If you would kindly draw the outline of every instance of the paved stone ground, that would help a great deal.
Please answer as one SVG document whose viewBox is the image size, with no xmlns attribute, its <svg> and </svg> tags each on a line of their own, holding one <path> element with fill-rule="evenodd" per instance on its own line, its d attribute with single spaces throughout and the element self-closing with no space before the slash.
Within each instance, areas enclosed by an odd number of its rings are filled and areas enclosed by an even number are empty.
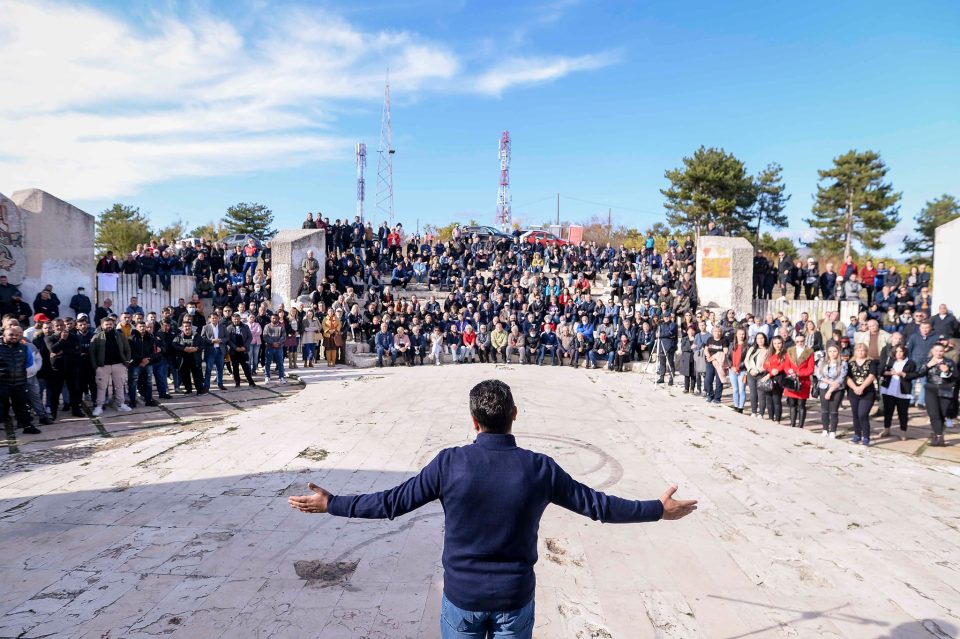
<svg viewBox="0 0 960 639">
<path fill-rule="evenodd" d="M 286 505 L 286 495 L 301 493 L 309 479 L 341 494 L 387 488 L 413 474 L 441 448 L 470 441 L 466 391 L 479 379 L 495 375 L 511 384 L 521 409 L 516 431 L 520 444 L 552 455 L 577 478 L 612 493 L 635 498 L 656 498 L 670 481 L 680 484 L 680 496 L 700 498 L 701 510 L 681 522 L 604 526 L 555 507 L 548 509 L 541 526 L 536 637 L 891 637 L 957 637 L 960 625 L 960 465 L 879 448 L 867 449 L 738 415 L 681 394 L 678 388 L 656 388 L 641 376 L 514 366 L 449 366 L 365 371 L 342 369 L 307 372 L 307 388 L 291 397 L 220 419 L 139 429 L 124 437 L 86 437 L 57 446 L 34 444 L 0 462 L 0 637 L 435 637 L 441 588 L 442 512 L 436 503 L 391 522 L 354 521 L 295 512 Z"/>
</svg>

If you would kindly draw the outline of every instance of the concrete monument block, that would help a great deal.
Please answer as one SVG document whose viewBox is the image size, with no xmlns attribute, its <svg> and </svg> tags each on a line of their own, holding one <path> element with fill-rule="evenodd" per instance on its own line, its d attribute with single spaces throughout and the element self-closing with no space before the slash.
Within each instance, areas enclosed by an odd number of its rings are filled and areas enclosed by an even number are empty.
<svg viewBox="0 0 960 639">
<path fill-rule="evenodd" d="M 960 309 L 960 278 L 953 278 L 954 274 L 960 272 L 960 253 L 958 249 L 960 245 L 960 218 L 937 227 L 935 234 L 934 244 L 933 283 L 932 296 L 935 307 L 942 303 L 947 304 L 949 310 L 956 314 Z"/>
<path fill-rule="evenodd" d="M 722 310 L 733 308 L 740 314 L 752 311 L 752 277 L 754 249 L 749 241 L 741 237 L 709 236 L 700 236 L 697 251 L 697 288 L 700 306 L 718 308 Z"/>
<path fill-rule="evenodd" d="M 10 219 L 15 218 L 19 212 L 21 235 L 19 246 L 13 239 L 15 225 L 4 216 L 5 229 L 0 229 L 0 262 L 5 251 L 13 254 L 15 262 L 22 262 L 22 268 L 15 263 L 9 271 L 11 281 L 19 286 L 26 302 L 31 303 L 38 292 L 47 284 L 52 284 L 64 307 L 81 285 L 91 296 L 95 286 L 94 216 L 87 213 L 39 189 L 29 189 L 14 192 L 10 199 L 16 208 Z M 61 307 L 61 314 L 67 309 Z M 6 270 L 1 264 L 0 270 Z"/>
<path fill-rule="evenodd" d="M 275 309 L 282 303 L 289 308 L 303 279 L 303 273 L 299 267 L 306 256 L 308 250 L 312 250 L 320 266 L 317 276 L 318 282 L 325 277 L 325 233 L 321 230 L 303 229 L 305 230 L 282 230 L 271 240 L 272 252 L 272 304 Z"/>
</svg>

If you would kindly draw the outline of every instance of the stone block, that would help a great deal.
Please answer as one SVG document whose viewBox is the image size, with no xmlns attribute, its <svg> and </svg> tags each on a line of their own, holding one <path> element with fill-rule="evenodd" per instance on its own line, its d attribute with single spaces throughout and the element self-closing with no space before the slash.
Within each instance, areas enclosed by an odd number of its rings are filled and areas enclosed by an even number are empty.
<svg viewBox="0 0 960 639">
<path fill-rule="evenodd" d="M 26 302 L 32 304 L 34 297 L 47 283 L 52 285 L 61 302 L 60 314 L 64 314 L 71 298 L 79 287 L 85 287 L 88 296 L 92 295 L 95 288 L 94 216 L 39 189 L 28 189 L 14 192 L 9 200 L 0 196 L 5 213 L 3 223 L 7 228 L 0 227 L 0 270 L 9 271 L 11 282 L 19 286 Z M 2 256 L 11 251 L 16 262 L 22 260 L 22 269 L 17 263 L 5 269 Z M 19 246 L 11 239 L 17 226 L 13 221 L 18 216 L 20 221 L 21 242 Z M 16 206 L 11 210 L 10 201 Z"/>
<path fill-rule="evenodd" d="M 321 281 L 325 275 L 325 233 L 321 230 L 302 229 L 304 230 L 281 230 L 272 240 L 272 303 L 274 308 L 283 303 L 288 309 L 292 304 L 303 277 L 300 265 L 308 250 L 312 250 L 320 266 L 316 280 Z"/>
<path fill-rule="evenodd" d="M 697 248 L 697 290 L 701 307 L 710 307 L 724 311 L 731 308 L 736 309 L 737 315 L 752 311 L 752 276 L 754 249 L 751 243 L 743 237 L 701 236 Z"/>
<path fill-rule="evenodd" d="M 934 279 L 932 294 L 935 305 L 943 303 L 947 305 L 951 312 L 956 313 L 960 304 L 960 278 L 953 278 L 952 275 L 960 270 L 960 253 L 956 249 L 960 244 L 960 218 L 937 227 L 935 234 L 933 261 L 933 275 Z"/>
</svg>

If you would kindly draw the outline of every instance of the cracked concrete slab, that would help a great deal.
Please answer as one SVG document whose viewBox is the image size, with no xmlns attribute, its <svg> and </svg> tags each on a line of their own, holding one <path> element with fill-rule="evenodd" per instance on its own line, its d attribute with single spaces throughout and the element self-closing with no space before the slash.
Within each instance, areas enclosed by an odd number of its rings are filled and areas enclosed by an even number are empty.
<svg viewBox="0 0 960 639">
<path fill-rule="evenodd" d="M 520 409 L 516 432 L 520 445 L 551 455 L 578 480 L 626 498 L 653 498 L 674 481 L 683 495 L 701 499 L 700 511 L 680 522 L 605 527 L 558 508 L 548 508 L 540 527 L 536 637 L 630 638 L 637 637 L 952 637 L 960 633 L 960 465 L 926 455 L 901 454 L 895 445 L 864 450 L 841 440 L 822 440 L 816 432 L 780 427 L 700 403 L 676 389 L 656 388 L 639 376 L 549 368 L 467 366 L 386 370 L 375 375 L 314 375 L 303 389 L 244 390 L 172 406 L 181 421 L 145 429 L 113 416 L 101 421 L 116 437 L 78 436 L 29 444 L 0 461 L 0 636 L 46 637 L 436 637 L 441 589 L 442 509 L 436 503 L 393 521 L 347 520 L 292 512 L 284 500 L 312 481 L 340 494 L 385 489 L 407 479 L 443 448 L 471 441 L 466 392 L 477 380 L 495 375 L 511 384 Z M 149 421 L 165 411 L 144 411 L 131 417 Z"/>
</svg>

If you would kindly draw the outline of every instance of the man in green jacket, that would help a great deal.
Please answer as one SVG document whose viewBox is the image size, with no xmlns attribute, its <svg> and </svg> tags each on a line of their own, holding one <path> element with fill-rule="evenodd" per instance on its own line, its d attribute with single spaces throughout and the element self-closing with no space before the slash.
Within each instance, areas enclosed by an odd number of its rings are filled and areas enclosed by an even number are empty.
<svg viewBox="0 0 960 639">
<path fill-rule="evenodd" d="M 125 396 L 128 374 L 127 367 L 131 360 L 131 351 L 129 343 L 122 331 L 117 330 L 114 318 L 107 316 L 101 322 L 101 331 L 95 334 L 91 340 L 89 352 L 96 379 L 97 391 L 96 403 L 92 415 L 96 417 L 102 415 L 108 387 L 113 386 L 112 396 L 116 399 L 117 411 L 128 412 L 132 409 L 127 405 Z"/>
</svg>

